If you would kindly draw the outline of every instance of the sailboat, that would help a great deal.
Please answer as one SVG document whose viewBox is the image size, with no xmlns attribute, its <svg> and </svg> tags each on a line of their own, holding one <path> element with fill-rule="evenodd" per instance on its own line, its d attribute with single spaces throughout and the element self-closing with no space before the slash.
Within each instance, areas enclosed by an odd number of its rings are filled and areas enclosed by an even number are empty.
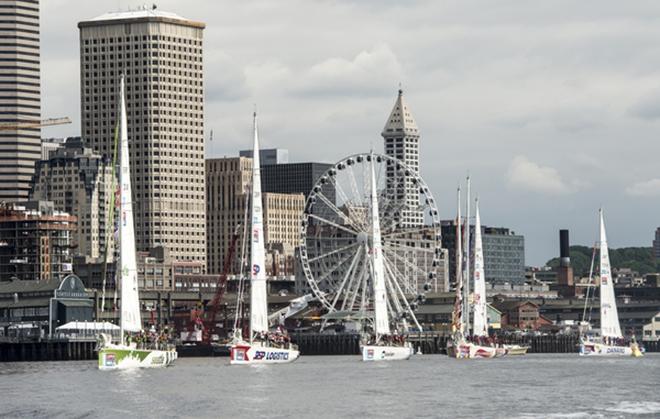
<svg viewBox="0 0 660 419">
<path fill-rule="evenodd" d="M 414 351 L 411 344 L 404 341 L 403 337 L 391 333 L 387 304 L 387 291 L 385 283 L 382 243 L 374 163 L 375 158 L 372 153 L 370 160 L 371 237 L 366 234 L 357 238 L 366 248 L 366 254 L 370 255 L 368 262 L 371 270 L 374 311 L 373 327 L 375 334 L 372 341 L 361 345 L 362 357 L 363 361 L 408 360 Z"/>
<path fill-rule="evenodd" d="M 250 251 L 251 262 L 250 277 L 250 335 L 247 341 L 242 338 L 239 330 L 235 330 L 235 337 L 230 349 L 230 365 L 289 363 L 294 361 L 300 356 L 297 346 L 291 343 L 283 330 L 270 334 L 269 327 L 267 304 L 267 290 L 265 264 L 265 255 L 263 221 L 263 207 L 261 191 L 260 157 L 257 122 L 257 116 L 256 111 L 253 115 L 253 127 L 254 131 L 253 144 L 253 157 L 251 199 L 251 218 L 252 225 Z"/>
<path fill-rule="evenodd" d="M 599 209 L 599 221 L 600 277 L 600 336 L 595 337 L 587 335 L 581 337 L 579 354 L 586 356 L 605 356 L 618 355 L 640 357 L 642 354 L 638 344 L 634 340 L 628 345 L 623 345 L 623 337 L 620 326 L 612 278 L 606 234 L 602 209 Z"/>
<path fill-rule="evenodd" d="M 117 269 L 120 280 L 121 302 L 120 324 L 121 332 L 120 344 L 113 344 L 109 335 L 102 335 L 102 342 L 98 352 L 98 365 L 100 370 L 106 370 L 151 367 L 164 367 L 172 363 L 178 357 L 175 349 L 168 347 L 160 349 L 146 348 L 139 348 L 136 342 L 130 342 L 130 332 L 138 333 L 142 331 L 137 275 L 136 252 L 133 217 L 132 198 L 125 98 L 124 93 L 124 78 L 122 74 L 120 82 L 120 167 L 119 174 L 120 196 L 119 253 Z M 127 340 L 126 344 L 124 338 L 126 334 Z"/>
<path fill-rule="evenodd" d="M 461 253 L 463 236 L 460 206 L 460 187 L 457 192 L 458 203 L 456 239 L 457 243 L 456 274 L 457 281 L 455 302 L 452 318 L 452 335 L 447 344 L 447 355 L 453 358 L 492 358 L 506 355 L 506 349 L 482 344 L 488 337 L 487 306 L 481 226 L 478 200 L 476 200 L 475 229 L 475 254 L 473 277 L 473 318 L 472 331 L 473 341 L 469 341 L 466 337 L 469 333 L 469 323 L 464 320 L 464 311 L 468 313 L 470 308 L 468 296 L 463 297 L 463 279 L 466 275 L 466 271 L 462 267 L 462 257 Z M 469 221 L 465 221 L 465 236 L 469 235 Z M 469 177 L 468 179 L 468 215 L 469 213 Z M 470 253 L 470 249 L 466 247 L 466 253 Z"/>
</svg>

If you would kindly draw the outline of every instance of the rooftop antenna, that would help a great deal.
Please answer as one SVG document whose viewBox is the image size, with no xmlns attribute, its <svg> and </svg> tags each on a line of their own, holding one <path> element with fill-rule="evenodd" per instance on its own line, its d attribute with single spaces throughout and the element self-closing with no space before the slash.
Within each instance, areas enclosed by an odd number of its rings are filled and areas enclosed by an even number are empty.
<svg viewBox="0 0 660 419">
<path fill-rule="evenodd" d="M 402 87 L 402 83 L 400 82 L 398 84 L 399 88 L 398 92 L 400 96 L 403 92 Z"/>
</svg>

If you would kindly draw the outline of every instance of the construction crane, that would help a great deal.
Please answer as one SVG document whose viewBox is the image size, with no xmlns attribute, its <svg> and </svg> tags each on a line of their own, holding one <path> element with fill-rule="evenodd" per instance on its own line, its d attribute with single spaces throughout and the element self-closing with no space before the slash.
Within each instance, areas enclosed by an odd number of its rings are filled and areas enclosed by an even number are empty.
<svg viewBox="0 0 660 419">
<path fill-rule="evenodd" d="M 239 237 L 239 232 L 241 229 L 241 224 L 237 224 L 229 246 L 227 254 L 224 261 L 223 271 L 216 284 L 216 292 L 210 304 L 210 309 L 205 322 L 206 324 L 203 330 L 203 341 L 206 343 L 210 343 L 212 332 L 215 327 L 216 319 L 218 312 L 226 290 L 228 276 L 230 271 Z"/>
<path fill-rule="evenodd" d="M 59 118 L 52 118 L 40 120 L 27 120 L 15 122 L 0 122 L 0 131 L 13 131 L 21 129 L 39 128 L 43 127 L 68 124 L 72 122 L 69 117 L 61 117 Z"/>
</svg>

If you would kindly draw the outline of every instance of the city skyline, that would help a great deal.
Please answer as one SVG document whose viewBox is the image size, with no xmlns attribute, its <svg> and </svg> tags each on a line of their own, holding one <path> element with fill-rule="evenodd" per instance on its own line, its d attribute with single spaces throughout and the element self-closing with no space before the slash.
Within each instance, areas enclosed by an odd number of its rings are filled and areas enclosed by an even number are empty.
<svg viewBox="0 0 660 419">
<path fill-rule="evenodd" d="M 481 200 L 484 224 L 506 226 L 525 236 L 528 263 L 537 265 L 556 255 L 556 230 L 569 227 L 573 243 L 591 245 L 597 237 L 597 208 L 604 206 L 611 247 L 650 246 L 658 221 L 652 217 L 660 204 L 660 182 L 654 164 L 660 145 L 653 138 L 660 115 L 656 62 L 653 45 L 647 42 L 658 31 L 647 17 L 658 7 L 639 5 L 620 9 L 615 2 L 599 2 L 598 14 L 587 4 L 565 3 L 573 13 L 557 13 L 562 7 L 543 8 L 520 4 L 489 9 L 485 3 L 439 5 L 423 2 L 368 4 L 345 2 L 309 5 L 291 2 L 275 6 L 267 3 L 231 4 L 232 13 L 218 14 L 218 2 L 198 2 L 184 5 L 174 1 L 160 1 L 158 8 L 207 23 L 204 46 L 206 95 L 205 118 L 207 157 L 233 156 L 249 145 L 251 108 L 257 101 L 262 118 L 263 146 L 290 149 L 292 161 L 336 161 L 346 155 L 374 148 L 381 152 L 380 132 L 401 82 L 423 136 L 420 153 L 420 174 L 430 184 L 443 218 L 454 218 L 454 189 L 469 171 Z M 118 4 L 75 1 L 59 1 L 41 4 L 42 116 L 71 116 L 74 126 L 44 129 L 43 137 L 79 134 L 78 22 L 118 9 Z M 121 1 L 121 10 L 141 3 Z M 215 132 L 213 141 L 207 141 L 211 129 Z"/>
</svg>

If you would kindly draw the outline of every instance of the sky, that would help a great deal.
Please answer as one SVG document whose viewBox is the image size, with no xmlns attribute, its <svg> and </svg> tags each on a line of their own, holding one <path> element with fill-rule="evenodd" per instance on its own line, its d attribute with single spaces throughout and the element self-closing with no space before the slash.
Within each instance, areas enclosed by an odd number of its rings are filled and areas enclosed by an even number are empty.
<svg viewBox="0 0 660 419">
<path fill-rule="evenodd" d="M 610 247 L 649 246 L 660 222 L 660 2 L 599 0 L 536 2 L 525 1 L 357 0 L 287 0 L 269 1 L 171 0 L 157 2 L 158 8 L 206 23 L 204 38 L 205 97 L 205 131 L 214 135 L 206 144 L 207 157 L 232 156 L 251 145 L 251 114 L 256 103 L 259 111 L 261 146 L 289 149 L 290 160 L 335 162 L 348 155 L 371 150 L 382 151 L 383 142 L 380 134 L 396 98 L 399 82 L 421 132 L 420 174 L 430 186 L 443 219 L 455 217 L 455 189 L 470 173 L 473 193 L 479 194 L 482 224 L 508 227 L 526 238 L 526 265 L 540 265 L 558 254 L 558 229 L 569 228 L 572 244 L 592 245 L 598 234 L 597 208 L 603 206 Z M 74 124 L 44 129 L 43 137 L 80 135 L 78 22 L 111 11 L 131 9 L 145 3 L 125 0 L 49 0 L 41 2 L 42 113 L 44 117 L 70 116 Z"/>
</svg>

